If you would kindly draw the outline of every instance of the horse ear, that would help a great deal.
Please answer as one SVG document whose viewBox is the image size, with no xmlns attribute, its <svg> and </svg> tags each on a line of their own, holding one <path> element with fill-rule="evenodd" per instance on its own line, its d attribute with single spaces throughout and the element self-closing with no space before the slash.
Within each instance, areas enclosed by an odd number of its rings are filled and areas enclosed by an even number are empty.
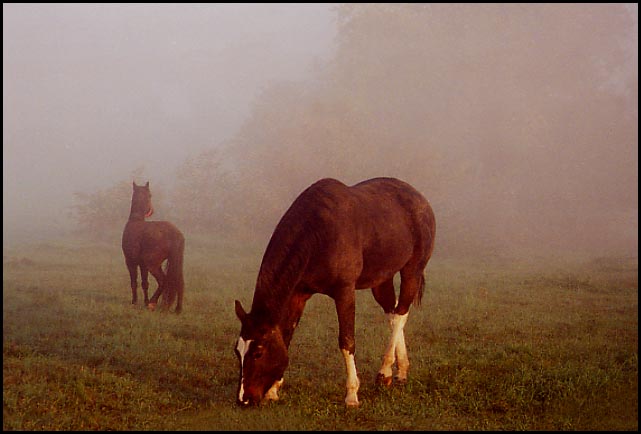
<svg viewBox="0 0 641 434">
<path fill-rule="evenodd" d="M 241 322 L 242 323 L 244 323 L 245 318 L 247 314 L 242 307 L 241 303 L 237 300 L 235 300 L 235 311 L 237 316 Z"/>
<path fill-rule="evenodd" d="M 149 181 L 147 181 L 145 185 L 145 188 L 149 189 Z"/>
<path fill-rule="evenodd" d="M 137 186 L 134 180 L 132 183 L 133 185 L 134 190 Z"/>
</svg>

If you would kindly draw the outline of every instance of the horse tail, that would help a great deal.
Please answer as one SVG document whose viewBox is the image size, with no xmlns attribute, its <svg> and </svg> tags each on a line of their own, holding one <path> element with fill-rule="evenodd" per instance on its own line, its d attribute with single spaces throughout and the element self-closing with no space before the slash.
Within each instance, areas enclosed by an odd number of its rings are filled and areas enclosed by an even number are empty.
<svg viewBox="0 0 641 434">
<path fill-rule="evenodd" d="M 428 203 L 425 216 L 425 225 L 427 229 L 427 246 L 425 254 L 425 267 L 431 256 L 434 249 L 434 242 L 436 230 L 436 224 L 434 214 L 432 209 Z M 425 288 L 425 273 L 424 268 L 420 273 L 419 288 L 412 303 L 416 306 L 420 306 Z"/>
<path fill-rule="evenodd" d="M 178 295 L 178 300 L 177 311 L 180 311 L 182 304 L 182 299 L 184 291 L 183 264 L 184 252 L 184 236 L 179 232 L 178 232 L 167 259 L 167 295 L 168 306 L 171 306 Z"/>
</svg>

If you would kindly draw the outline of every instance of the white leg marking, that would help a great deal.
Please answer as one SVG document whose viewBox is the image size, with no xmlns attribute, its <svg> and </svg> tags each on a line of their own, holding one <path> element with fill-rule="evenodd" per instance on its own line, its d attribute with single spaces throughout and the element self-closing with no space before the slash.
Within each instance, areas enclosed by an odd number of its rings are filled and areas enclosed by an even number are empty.
<svg viewBox="0 0 641 434">
<path fill-rule="evenodd" d="M 275 401 L 279 400 L 278 392 L 281 387 L 284 380 L 281 377 L 281 379 L 275 382 L 267 392 L 265 397 L 266 399 Z"/>
<path fill-rule="evenodd" d="M 407 359 L 406 354 L 406 350 L 404 342 L 404 336 L 403 329 L 408 317 L 409 312 L 403 315 L 391 314 L 386 314 L 392 331 L 389 342 L 383 357 L 382 365 L 378 373 L 381 374 L 386 378 L 392 377 L 392 367 L 396 359 L 397 347 L 399 348 L 399 356 L 403 357 L 403 353 L 405 353 L 403 359 Z"/>
<path fill-rule="evenodd" d="M 407 379 L 409 367 L 409 361 L 406 348 L 404 336 L 404 332 L 405 331 L 401 330 L 398 342 L 396 348 L 396 354 L 398 369 L 397 379 L 402 382 L 406 381 Z"/>
<path fill-rule="evenodd" d="M 236 348 L 240 356 L 241 372 L 241 376 L 240 387 L 239 391 L 238 400 L 246 404 L 247 403 L 243 399 L 244 392 L 242 372 L 243 368 L 244 357 L 247 353 L 249 349 L 249 346 L 252 340 L 245 341 L 242 337 L 239 337 Z"/>
<path fill-rule="evenodd" d="M 360 382 L 358 378 L 355 364 L 354 355 L 349 353 L 347 350 L 342 349 L 341 351 L 345 360 L 347 376 L 346 389 L 346 395 L 345 402 L 348 407 L 355 407 L 359 406 L 357 394 L 359 388 Z"/>
</svg>

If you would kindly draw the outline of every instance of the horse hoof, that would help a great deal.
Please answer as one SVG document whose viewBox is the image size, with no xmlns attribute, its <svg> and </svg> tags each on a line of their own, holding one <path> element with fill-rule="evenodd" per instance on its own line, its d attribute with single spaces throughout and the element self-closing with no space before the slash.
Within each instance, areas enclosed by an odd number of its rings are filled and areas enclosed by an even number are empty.
<svg viewBox="0 0 641 434">
<path fill-rule="evenodd" d="M 382 385 L 388 387 L 392 385 L 393 378 L 391 376 L 389 377 L 384 376 L 384 374 L 380 373 L 379 373 L 376 378 L 376 384 Z"/>
<path fill-rule="evenodd" d="M 346 406 L 347 408 L 351 408 L 355 409 L 360 407 L 360 405 L 359 401 L 355 400 L 357 401 L 346 401 Z"/>
<path fill-rule="evenodd" d="M 404 386 L 406 385 L 408 381 L 407 378 L 404 378 L 394 377 L 394 381 L 397 385 Z"/>
<path fill-rule="evenodd" d="M 149 303 L 147 306 L 148 310 L 152 311 L 152 312 L 154 311 L 156 307 L 156 303 Z"/>
</svg>

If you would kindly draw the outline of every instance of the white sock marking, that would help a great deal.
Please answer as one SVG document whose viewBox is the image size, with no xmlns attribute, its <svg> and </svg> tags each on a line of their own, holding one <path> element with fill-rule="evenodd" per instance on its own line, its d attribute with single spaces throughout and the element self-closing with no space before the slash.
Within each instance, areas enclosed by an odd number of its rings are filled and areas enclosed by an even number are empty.
<svg viewBox="0 0 641 434">
<path fill-rule="evenodd" d="M 359 405 L 357 394 L 359 387 L 360 383 L 358 378 L 355 364 L 354 355 L 349 353 L 347 350 L 341 349 L 345 362 L 347 375 L 346 390 L 347 388 L 345 402 L 347 406 L 354 407 Z"/>
<path fill-rule="evenodd" d="M 396 359 L 396 353 L 404 359 L 400 362 L 404 365 L 407 360 L 403 329 L 408 317 L 409 312 L 403 315 L 393 314 L 386 314 L 392 331 L 389 342 L 383 357 L 383 362 L 379 373 L 388 378 L 392 376 L 392 367 Z M 406 375 L 407 370 L 405 367 L 404 374 Z"/>
</svg>

